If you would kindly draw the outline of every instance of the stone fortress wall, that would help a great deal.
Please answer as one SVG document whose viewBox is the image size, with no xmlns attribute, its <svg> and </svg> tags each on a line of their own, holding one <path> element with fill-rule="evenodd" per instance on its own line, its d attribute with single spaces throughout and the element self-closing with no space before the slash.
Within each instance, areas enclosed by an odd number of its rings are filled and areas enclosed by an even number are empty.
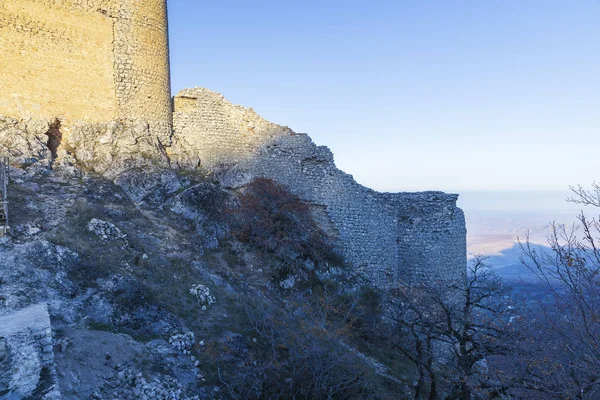
<svg viewBox="0 0 600 400">
<path fill-rule="evenodd" d="M 170 90 L 166 0 L 0 0 L 0 77 L 0 153 L 10 156 L 13 162 L 24 165 L 40 160 L 52 161 L 57 165 L 78 166 L 114 178 L 125 172 L 151 164 L 161 167 L 213 170 L 226 187 L 241 187 L 255 177 L 268 177 L 285 185 L 289 190 L 311 203 L 323 226 L 339 239 L 345 257 L 378 287 L 389 287 L 401 279 L 416 282 L 462 276 L 465 270 L 466 256 L 464 215 L 456 206 L 457 196 L 435 192 L 411 194 L 381 194 L 357 184 L 352 177 L 336 168 L 331 150 L 315 145 L 308 136 L 264 120 L 251 109 L 232 105 L 220 95 L 205 89 L 186 89 L 174 97 L 172 106 Z"/>
<path fill-rule="evenodd" d="M 430 192 L 400 193 L 377 193 L 378 197 L 388 208 L 392 212 L 397 223 L 397 249 L 398 268 L 404 275 L 409 283 L 433 283 L 437 280 L 448 281 L 464 276 L 467 256 L 466 229 L 465 217 L 463 211 L 456 206 L 458 195 L 432 191 Z"/>
<path fill-rule="evenodd" d="M 206 89 L 197 88 L 183 90 L 174 98 L 174 146 L 169 150 L 172 164 L 192 170 L 198 166 L 215 172 L 224 185 L 234 188 L 241 187 L 255 177 L 266 177 L 285 185 L 290 191 L 312 204 L 315 210 L 323 211 L 330 224 L 330 233 L 336 234 L 346 259 L 374 285 L 384 288 L 391 287 L 400 281 L 419 283 L 451 280 L 464 276 L 466 269 L 466 231 L 464 213 L 455 205 L 458 196 L 439 192 L 409 193 L 379 193 L 360 185 L 349 175 L 336 168 L 331 150 L 323 146 L 316 146 L 307 135 L 295 133 L 288 128 L 273 124 L 263 119 L 252 110 L 230 104 L 219 94 Z"/>
<path fill-rule="evenodd" d="M 150 130 L 168 144 L 170 139 L 171 109 L 166 0 L 1 0 L 0 5 L 0 46 L 2 50 L 0 64 L 0 93 L 0 114 L 17 119 L 28 119 L 49 122 L 59 119 L 63 126 L 86 123 L 106 123 L 114 119 L 149 123 Z"/>
</svg>

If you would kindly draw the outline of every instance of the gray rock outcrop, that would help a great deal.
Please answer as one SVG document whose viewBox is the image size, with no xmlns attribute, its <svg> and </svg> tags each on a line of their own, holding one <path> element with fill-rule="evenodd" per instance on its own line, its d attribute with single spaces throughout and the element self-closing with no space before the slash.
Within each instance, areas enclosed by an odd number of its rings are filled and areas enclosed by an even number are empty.
<svg viewBox="0 0 600 400">
<path fill-rule="evenodd" d="M 4 315 L 0 315 L 0 399 L 19 399 L 31 396 L 46 400 L 55 400 L 60 399 L 60 393 L 58 389 L 54 362 L 52 330 L 47 306 L 43 304 L 38 304 Z"/>
</svg>

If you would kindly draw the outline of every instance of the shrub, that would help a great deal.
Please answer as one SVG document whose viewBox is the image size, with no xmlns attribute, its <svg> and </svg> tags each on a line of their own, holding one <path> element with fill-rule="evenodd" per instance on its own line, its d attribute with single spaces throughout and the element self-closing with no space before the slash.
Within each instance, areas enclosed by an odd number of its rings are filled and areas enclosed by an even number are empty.
<svg viewBox="0 0 600 400">
<path fill-rule="evenodd" d="M 311 300 L 305 297 L 304 309 L 307 313 L 291 313 L 269 302 L 247 298 L 244 307 L 251 328 L 245 345 L 240 347 L 227 343 L 216 344 L 210 354 L 218 369 L 219 378 L 232 399 L 346 399 L 375 398 L 371 372 L 368 366 L 354 353 L 341 344 L 346 338 L 345 333 L 348 331 L 337 326 L 330 326 L 327 320 L 328 306 L 320 299 Z"/>
<path fill-rule="evenodd" d="M 237 207 L 231 208 L 228 213 L 231 217 L 232 233 L 240 241 L 251 244 L 263 251 L 274 253 L 284 259 L 294 261 L 290 267 L 295 268 L 310 260 L 306 265 L 321 267 L 334 260 L 337 262 L 341 261 L 334 251 L 332 241 L 322 229 L 318 226 L 313 217 L 309 206 L 298 197 L 288 192 L 285 188 L 271 180 L 263 178 L 257 178 L 247 185 L 243 193 L 239 195 Z"/>
</svg>

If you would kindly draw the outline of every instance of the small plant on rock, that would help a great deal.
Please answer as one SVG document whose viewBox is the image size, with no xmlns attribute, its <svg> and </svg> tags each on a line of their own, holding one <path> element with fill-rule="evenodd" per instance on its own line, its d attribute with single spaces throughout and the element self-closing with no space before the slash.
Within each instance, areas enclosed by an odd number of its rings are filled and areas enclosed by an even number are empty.
<svg viewBox="0 0 600 400">
<path fill-rule="evenodd" d="M 207 306 L 211 305 L 216 302 L 216 298 L 210 294 L 210 290 L 207 286 L 200 284 L 193 284 L 190 290 L 190 293 L 195 296 L 200 305 L 203 306 L 203 309 L 206 309 Z"/>
</svg>

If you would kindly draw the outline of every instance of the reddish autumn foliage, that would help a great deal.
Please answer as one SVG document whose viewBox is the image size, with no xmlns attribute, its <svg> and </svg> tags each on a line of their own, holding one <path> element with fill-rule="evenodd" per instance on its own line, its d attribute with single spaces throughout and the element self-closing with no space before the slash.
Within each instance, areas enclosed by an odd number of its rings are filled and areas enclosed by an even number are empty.
<svg viewBox="0 0 600 400">
<path fill-rule="evenodd" d="M 232 221 L 233 234 L 240 241 L 251 244 L 264 251 L 272 252 L 287 259 L 302 261 L 310 260 L 317 266 L 335 258 L 332 243 L 323 230 L 319 228 L 314 220 L 309 206 L 298 197 L 290 193 L 282 186 L 271 180 L 263 178 L 257 178 L 248 185 L 238 199 L 238 206 L 230 210 Z"/>
</svg>

